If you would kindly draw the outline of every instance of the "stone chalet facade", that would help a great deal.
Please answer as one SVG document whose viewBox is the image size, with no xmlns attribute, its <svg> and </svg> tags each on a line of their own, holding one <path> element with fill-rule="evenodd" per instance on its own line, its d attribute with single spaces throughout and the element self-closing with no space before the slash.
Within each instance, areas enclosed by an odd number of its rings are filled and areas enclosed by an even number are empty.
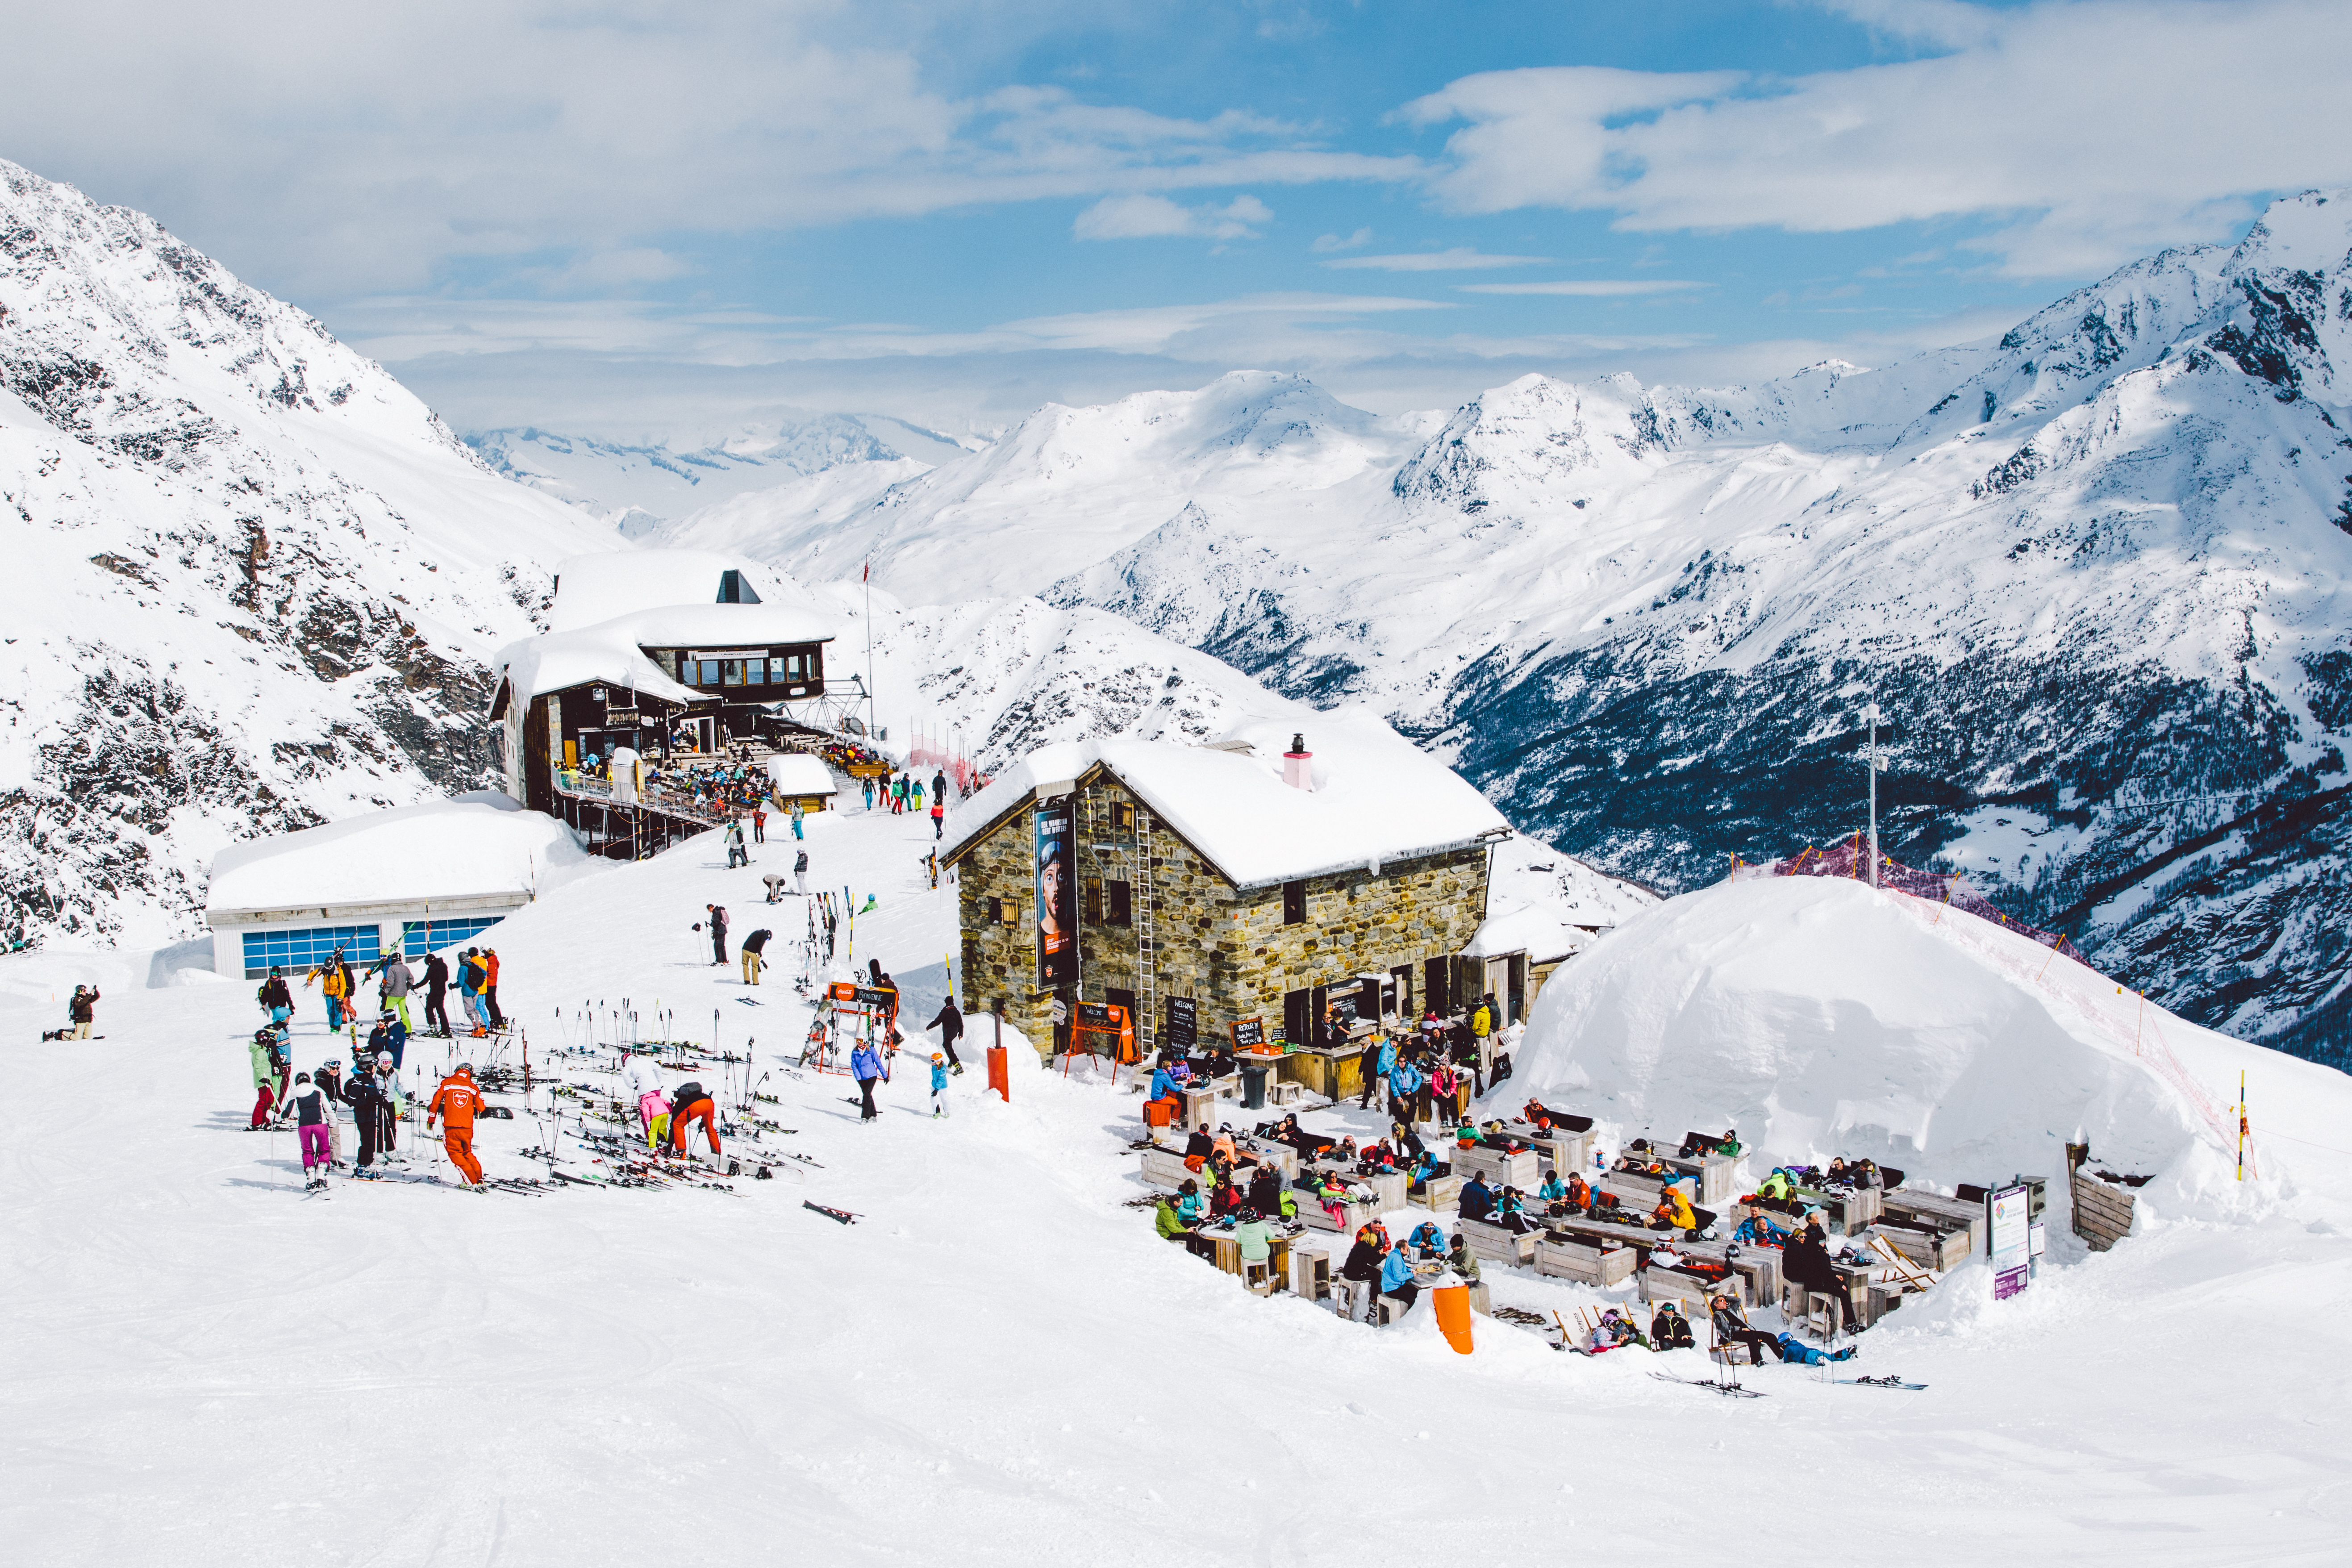
<svg viewBox="0 0 2352 1568">
<path fill-rule="evenodd" d="M 988 812 L 958 833 L 943 859 L 956 870 L 961 947 L 960 1000 L 966 1011 L 984 1015 L 1003 1000 L 1007 1018 L 1042 1048 L 1056 1037 L 1050 1013 L 1056 994 L 1037 987 L 1036 867 L 1032 808 L 1071 795 L 1079 923 L 1078 985 L 1064 1001 L 1126 1004 L 1133 1012 L 1138 1047 L 1146 1057 L 1164 1041 L 1171 998 L 1192 998 L 1201 1046 L 1231 1039 L 1234 1021 L 1259 1018 L 1267 1040 L 1300 1039 L 1330 998 L 1361 996 L 1364 976 L 1383 976 L 1402 1008 L 1452 1005 L 1476 968 L 1461 957 L 1485 920 L 1490 845 L 1509 831 L 1471 787 L 1416 752 L 1414 759 L 1455 783 L 1469 801 L 1450 800 L 1413 843 L 1386 837 L 1347 850 L 1353 863 L 1330 866 L 1330 838 L 1300 847 L 1304 865 L 1268 860 L 1264 831 L 1245 868 L 1221 860 L 1230 833 L 1183 829 L 1187 802 L 1169 798 L 1171 782 L 1151 753 L 1202 751 L 1155 742 L 1106 742 L 1067 779 L 1005 778 L 962 808 Z M 1237 768 L 1243 794 L 1291 788 Z M 1358 794 L 1378 790 L 1381 768 L 1360 763 Z M 1417 802 L 1398 802 L 1398 814 L 1411 816 Z M 1349 822 L 1367 816 L 1360 798 Z"/>
</svg>

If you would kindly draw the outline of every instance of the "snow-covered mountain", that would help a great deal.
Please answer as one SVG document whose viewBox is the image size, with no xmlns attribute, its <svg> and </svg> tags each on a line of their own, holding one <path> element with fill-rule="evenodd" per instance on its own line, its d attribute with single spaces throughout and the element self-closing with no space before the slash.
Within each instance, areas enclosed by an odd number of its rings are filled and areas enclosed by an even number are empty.
<svg viewBox="0 0 2352 1568">
<path fill-rule="evenodd" d="M 2100 963 L 2205 1024 L 2273 1039 L 2345 993 L 2352 944 L 2352 808 L 2342 750 L 2352 727 L 2352 198 L 2315 193 L 2277 203 L 2238 247 L 2166 251 L 2054 303 L 2000 337 L 1870 371 L 1832 362 L 1753 389 L 1696 390 L 1526 377 L 1439 417 L 1373 419 L 1295 378 L 1252 374 L 1094 409 L 1045 408 L 992 447 L 895 486 L 864 512 L 782 519 L 756 552 L 808 576 L 846 574 L 870 555 L 877 580 L 911 602 L 1026 591 L 1110 610 L 1318 702 L 1364 700 L 1456 758 L 1509 812 L 1612 869 L 1672 889 L 1709 880 L 1735 856 L 1769 857 L 1853 832 L 1863 817 L 1861 707 L 1875 694 L 1895 726 L 1884 794 L 1891 853 L 1969 871 L 2024 916 L 2066 924 Z"/>
<path fill-rule="evenodd" d="M 861 502 L 968 450 L 950 437 L 883 415 L 825 414 L 782 416 L 690 441 L 626 444 L 522 427 L 468 433 L 466 440 L 496 472 L 580 508 L 635 537 L 657 532 L 665 521 L 705 510 L 719 503 L 773 493 L 767 509 L 785 516 L 821 507 L 833 494 L 850 490 Z"/>
<path fill-rule="evenodd" d="M 94 939 L 168 940 L 189 931 L 207 856 L 227 840 L 490 782 L 496 770 L 478 711 L 487 655 L 530 628 L 549 596 L 547 564 L 613 540 L 579 512 L 493 476 L 416 398 L 300 311 L 247 287 L 149 219 L 0 163 L 0 517 L 14 569 L 0 584 L 0 877 L 8 940 L 36 930 Z"/>
</svg>

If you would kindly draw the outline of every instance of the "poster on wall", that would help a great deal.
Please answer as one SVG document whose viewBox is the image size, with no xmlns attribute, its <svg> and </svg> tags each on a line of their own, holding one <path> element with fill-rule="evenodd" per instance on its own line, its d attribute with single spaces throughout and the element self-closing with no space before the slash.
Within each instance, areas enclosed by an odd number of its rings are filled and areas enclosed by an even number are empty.
<svg viewBox="0 0 2352 1568">
<path fill-rule="evenodd" d="M 1037 984 L 1040 989 L 1054 990 L 1075 986 L 1079 979 L 1072 797 L 1065 796 L 1034 808 L 1036 861 Z"/>
<path fill-rule="evenodd" d="M 2022 1184 L 1990 1193 L 1986 1199 L 1990 1224 L 1990 1253 L 1994 1277 L 1994 1300 L 2006 1300 L 2026 1289 L 2031 1276 L 2031 1189 Z"/>
</svg>

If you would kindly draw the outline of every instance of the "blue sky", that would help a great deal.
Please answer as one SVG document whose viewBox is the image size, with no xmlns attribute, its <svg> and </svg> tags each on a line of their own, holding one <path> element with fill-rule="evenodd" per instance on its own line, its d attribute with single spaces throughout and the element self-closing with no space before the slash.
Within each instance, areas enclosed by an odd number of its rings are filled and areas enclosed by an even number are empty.
<svg viewBox="0 0 2352 1568">
<path fill-rule="evenodd" d="M 2273 192 L 2352 182 L 2351 8 L 2332 0 L 1842 1 L 1837 4 L 1402 4 L 1389 0 L 1202 0 L 1179 4 L 597 4 L 427 0 L 365 16 L 256 0 L 231 18 L 129 0 L 43 12 L 16 40 L 43 68 L 0 102 L 0 155 L 139 208 L 384 361 L 457 423 L 682 439 L 786 406 L 887 411 L 951 430 L 996 428 L 1042 400 L 1089 401 L 1255 365 L 1301 371 L 1366 407 L 1439 406 L 1526 372 L 1711 382 L 1759 379 L 1831 355 L 1870 363 L 1996 331 L 2074 286 L 2160 246 L 2233 238 Z"/>
</svg>

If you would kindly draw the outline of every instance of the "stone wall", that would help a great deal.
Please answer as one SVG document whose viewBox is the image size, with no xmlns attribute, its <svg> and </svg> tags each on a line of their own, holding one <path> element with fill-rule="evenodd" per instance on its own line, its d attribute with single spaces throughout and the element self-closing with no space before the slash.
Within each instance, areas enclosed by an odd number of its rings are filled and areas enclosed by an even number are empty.
<svg viewBox="0 0 2352 1568">
<path fill-rule="evenodd" d="M 1076 805 L 1082 1001 L 1102 1002 L 1110 989 L 1135 993 L 1139 1005 L 1139 1044 L 1156 1045 L 1170 995 L 1195 997 L 1202 1038 L 1223 1037 L 1234 1019 L 1260 1016 L 1271 1039 L 1282 1031 L 1286 992 L 1343 984 L 1356 973 L 1413 965 L 1418 996 L 1422 961 L 1460 952 L 1484 919 L 1487 854 L 1482 847 L 1387 865 L 1377 877 L 1362 868 L 1307 881 L 1306 922 L 1285 926 L 1280 886 L 1240 892 L 1192 846 L 1156 820 L 1114 777 L 1099 768 L 1080 784 Z M 963 853 L 957 867 L 964 1007 L 982 1014 L 1003 996 L 1008 1018 L 1041 1047 L 1052 1038 L 1049 994 L 1035 990 L 1034 860 L 1025 806 Z M 1111 926 L 1110 883 L 1121 879 L 1133 889 L 1132 922 Z M 1137 952 L 1148 918 L 1156 952 L 1149 994 L 1139 976 Z M 985 915 L 990 898 L 1019 900 L 1019 924 L 991 925 Z M 1134 807 L 1134 828 L 1125 825 L 1121 806 Z"/>
</svg>

